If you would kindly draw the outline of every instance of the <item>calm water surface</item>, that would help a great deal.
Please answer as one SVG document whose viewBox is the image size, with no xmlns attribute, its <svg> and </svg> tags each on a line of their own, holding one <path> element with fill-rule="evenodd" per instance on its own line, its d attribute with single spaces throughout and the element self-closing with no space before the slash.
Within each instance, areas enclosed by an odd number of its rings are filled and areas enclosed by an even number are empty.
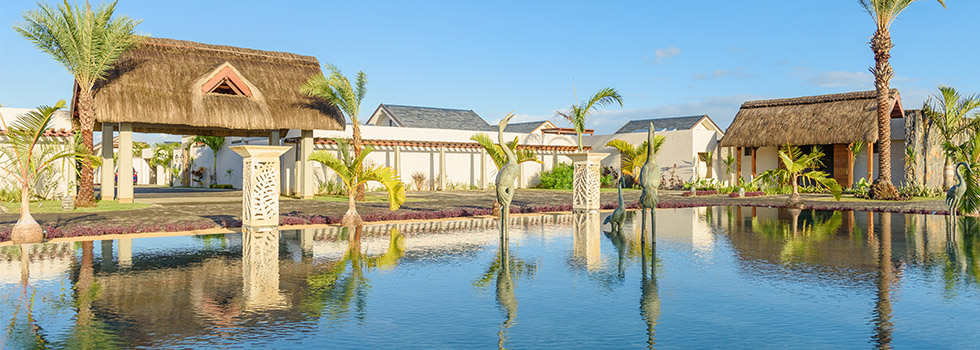
<svg viewBox="0 0 980 350">
<path fill-rule="evenodd" d="M 361 254 L 348 252 L 345 233 L 334 228 L 221 235 L 172 237 L 0 247 L 0 348 L 382 348 L 732 348 L 876 348 L 976 348 L 980 342 L 980 225 L 968 218 L 951 231 L 942 217 L 854 212 L 821 212 L 739 208 L 694 208 L 658 211 L 656 248 L 641 249 L 639 220 L 628 219 L 625 234 L 602 232 L 601 216 L 549 215 L 515 218 L 507 250 L 501 250 L 498 231 L 491 219 L 390 226 L 367 226 Z"/>
</svg>

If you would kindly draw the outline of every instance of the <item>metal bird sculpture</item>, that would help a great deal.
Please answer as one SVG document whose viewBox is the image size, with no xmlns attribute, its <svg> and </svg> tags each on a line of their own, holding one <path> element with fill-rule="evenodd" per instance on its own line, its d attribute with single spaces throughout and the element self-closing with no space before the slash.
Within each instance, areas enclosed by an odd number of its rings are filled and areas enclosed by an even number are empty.
<svg viewBox="0 0 980 350">
<path fill-rule="evenodd" d="M 963 175 L 961 168 L 970 169 L 969 165 L 963 162 L 961 162 L 956 165 L 955 172 L 957 179 L 957 184 L 953 186 L 947 191 L 946 200 L 946 204 L 949 210 L 949 217 L 955 218 L 958 214 L 960 204 L 966 192 L 967 188 L 966 189 L 967 184 L 964 182 Z"/>
<path fill-rule="evenodd" d="M 515 181 L 519 171 L 517 158 L 511 149 L 506 145 L 503 134 L 507 124 L 514 114 L 509 112 L 500 122 L 498 126 L 498 138 L 501 150 L 505 153 L 507 160 L 500 168 L 496 177 L 495 182 L 497 199 L 501 206 L 501 238 L 504 239 L 508 237 L 509 213 L 509 205 L 511 204 L 514 194 Z"/>
<path fill-rule="evenodd" d="M 661 170 L 656 161 L 656 156 L 654 148 L 655 140 L 655 130 L 653 122 L 649 123 L 648 137 L 647 158 L 645 163 L 640 170 L 640 182 L 642 191 L 640 198 L 640 204 L 642 217 L 641 240 L 641 245 L 644 245 L 643 240 L 647 219 L 647 209 L 650 209 L 651 223 L 651 232 L 655 238 L 656 218 L 656 214 L 655 210 L 659 202 L 658 195 L 658 190 L 661 180 Z"/>
<path fill-rule="evenodd" d="M 619 203 L 618 207 L 614 210 L 610 216 L 607 216 L 604 223 L 608 223 L 611 224 L 611 231 L 622 233 L 622 226 L 625 220 L 625 207 L 623 195 L 622 190 L 622 184 L 623 180 L 621 176 L 618 182 L 618 195 Z"/>
</svg>

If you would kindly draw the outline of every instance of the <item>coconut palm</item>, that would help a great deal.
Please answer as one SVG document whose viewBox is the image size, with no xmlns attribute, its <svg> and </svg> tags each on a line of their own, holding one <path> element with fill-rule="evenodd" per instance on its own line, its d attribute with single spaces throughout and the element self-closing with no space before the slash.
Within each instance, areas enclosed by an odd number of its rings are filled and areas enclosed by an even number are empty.
<svg viewBox="0 0 980 350">
<path fill-rule="evenodd" d="M 624 140 L 615 139 L 608 142 L 606 146 L 615 148 L 620 152 L 621 160 L 621 172 L 626 175 L 633 177 L 645 163 L 647 158 L 647 152 L 648 142 L 644 141 L 640 146 L 636 146 Z M 654 143 L 654 153 L 658 154 L 664 143 L 665 137 L 661 135 L 656 135 Z"/>
<path fill-rule="evenodd" d="M 977 123 L 979 119 L 967 117 L 969 113 L 980 108 L 980 95 L 963 96 L 952 87 L 940 85 L 938 89 L 939 93 L 932 96 L 924 103 L 922 111 L 939 133 L 941 143 L 945 144 L 954 142 L 962 135 L 971 128 L 971 124 Z M 953 168 L 952 159 L 954 155 L 947 151 L 944 157 L 944 167 L 943 188 L 947 189 L 952 186 Z"/>
<path fill-rule="evenodd" d="M 45 131 L 49 129 L 52 115 L 66 104 L 64 100 L 59 100 L 55 106 L 40 106 L 13 122 L 9 128 L 4 124 L 11 147 L 0 148 L 0 153 L 3 165 L 0 169 L 6 178 L 15 179 L 21 187 L 21 215 L 11 233 L 11 240 L 15 242 L 30 243 L 39 243 L 44 239 L 41 227 L 30 214 L 30 196 L 41 175 L 51 171 L 51 167 L 57 160 L 69 158 L 78 159 L 87 159 L 87 163 L 83 162 L 83 167 L 93 164 L 98 165 L 99 159 L 84 152 L 78 138 L 67 148 L 62 145 L 54 145 L 43 142 L 42 137 Z"/>
<path fill-rule="evenodd" d="M 361 102 L 366 94 L 366 88 L 367 80 L 366 75 L 362 70 L 357 73 L 355 84 L 352 88 L 349 80 L 335 65 L 326 64 L 330 74 L 329 78 L 321 74 L 311 76 L 302 87 L 301 92 L 311 97 L 319 98 L 339 107 L 347 116 L 351 120 L 354 157 L 360 156 L 363 144 L 359 126 L 359 109 Z M 364 186 L 359 186 L 357 190 L 355 199 L 364 201 L 365 191 Z"/>
<path fill-rule="evenodd" d="M 811 170 L 822 155 L 818 152 L 814 152 L 804 155 L 797 147 L 786 144 L 778 153 L 781 167 L 764 171 L 753 181 L 757 184 L 762 185 L 791 186 L 792 190 L 789 203 L 794 204 L 800 203 L 799 186 L 800 179 L 804 179 L 830 191 L 836 200 L 840 200 L 842 189 L 835 179 L 829 177 L 828 173 L 821 171 Z"/>
<path fill-rule="evenodd" d="M 622 96 L 613 88 L 602 88 L 589 99 L 584 101 L 577 105 L 573 105 L 566 111 L 557 111 L 556 113 L 570 122 L 574 126 L 577 136 L 577 142 L 578 150 L 582 151 L 583 147 L 582 142 L 582 134 L 584 133 L 587 116 L 593 111 L 597 111 L 599 107 L 605 106 L 617 102 L 622 108 Z"/>
<path fill-rule="evenodd" d="M 225 138 L 218 136 L 196 136 L 193 140 L 194 143 L 201 143 L 208 147 L 212 151 L 213 155 L 213 161 L 212 176 L 211 180 L 212 184 L 217 184 L 217 168 L 218 158 L 220 151 L 223 147 L 225 142 Z"/>
<path fill-rule="evenodd" d="M 389 167 L 379 166 L 362 167 L 363 160 L 374 150 L 369 146 L 364 148 L 360 155 L 355 156 L 351 153 L 349 143 L 344 139 L 335 139 L 338 145 L 340 158 L 327 151 L 318 151 L 311 154 L 310 159 L 326 166 L 336 172 L 340 179 L 346 186 L 349 199 L 349 208 L 342 220 L 342 224 L 349 227 L 358 226 L 362 221 L 355 208 L 355 192 L 357 187 L 370 181 L 380 182 L 388 191 L 390 210 L 395 211 L 405 202 L 406 196 L 404 185 L 395 170 Z"/>
<path fill-rule="evenodd" d="M 125 16 L 114 16 L 116 1 L 105 3 L 94 9 L 87 0 L 83 6 L 72 6 L 66 0 L 56 8 L 44 3 L 39 4 L 39 8 L 25 13 L 23 17 L 27 23 L 15 25 L 14 29 L 64 66 L 75 79 L 75 97 L 77 101 L 78 127 L 81 131 L 82 143 L 89 154 L 93 154 L 93 132 L 95 119 L 94 106 L 94 87 L 97 82 L 107 77 L 108 72 L 123 53 L 136 46 L 143 37 L 134 34 L 134 29 L 140 22 Z M 75 206 L 94 206 L 93 167 L 86 156 L 80 173 L 78 198 Z"/>
<path fill-rule="evenodd" d="M 181 147 L 181 143 L 171 142 L 169 143 L 158 143 L 153 146 L 153 156 L 149 160 L 149 165 L 153 167 L 161 166 L 165 171 L 157 176 L 167 176 L 173 173 L 174 167 L 173 161 L 174 161 L 176 150 Z M 167 184 L 170 184 L 169 180 Z"/>
<path fill-rule="evenodd" d="M 876 31 L 870 42 L 875 60 L 875 67 L 870 69 L 874 75 L 877 94 L 877 105 L 878 139 L 880 156 L 878 177 L 874 182 L 870 193 L 872 198 L 883 199 L 892 199 L 898 196 L 897 188 L 891 183 L 890 144 L 891 136 L 890 119 L 891 109 L 889 103 L 891 99 L 890 92 L 890 81 L 894 74 L 889 62 L 891 49 L 893 45 L 890 34 L 890 27 L 897 16 L 915 0 L 858 0 L 860 4 L 867 11 L 874 21 L 876 26 Z M 937 0 L 944 8 L 945 6 L 944 0 Z"/>
</svg>

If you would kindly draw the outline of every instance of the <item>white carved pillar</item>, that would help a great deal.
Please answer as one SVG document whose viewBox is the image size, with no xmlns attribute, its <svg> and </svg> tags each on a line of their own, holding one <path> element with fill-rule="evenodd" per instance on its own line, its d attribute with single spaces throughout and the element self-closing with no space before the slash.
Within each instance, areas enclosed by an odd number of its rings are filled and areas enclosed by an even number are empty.
<svg viewBox="0 0 980 350">
<path fill-rule="evenodd" d="M 242 222 L 243 226 L 278 226 L 279 222 L 279 160 L 280 155 L 288 151 L 291 147 L 275 146 L 264 146 L 249 145 L 245 146 L 232 146 L 231 149 L 243 157 L 243 181 L 242 185 L 243 201 L 243 207 Z"/>
<path fill-rule="evenodd" d="M 132 203 L 134 198 L 133 173 L 133 150 L 132 127 L 132 123 L 119 123 L 119 151 L 118 158 L 119 162 L 118 169 L 118 201 L 121 203 Z"/>
<path fill-rule="evenodd" d="M 114 124 L 110 123 L 103 123 L 102 130 L 102 161 L 100 181 L 101 181 L 101 200 L 111 200 L 115 199 L 115 170 L 113 162 L 114 140 Z"/>
<path fill-rule="evenodd" d="M 567 155 L 573 160 L 573 211 L 598 211 L 601 207 L 600 199 L 601 169 L 600 161 L 608 155 L 607 153 L 575 153 Z"/>
</svg>

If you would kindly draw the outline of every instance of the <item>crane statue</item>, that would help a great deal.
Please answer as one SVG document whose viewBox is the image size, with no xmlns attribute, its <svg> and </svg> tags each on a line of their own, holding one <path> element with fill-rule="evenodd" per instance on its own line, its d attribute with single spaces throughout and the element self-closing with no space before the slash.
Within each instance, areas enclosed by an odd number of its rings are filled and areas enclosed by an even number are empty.
<svg viewBox="0 0 980 350">
<path fill-rule="evenodd" d="M 501 166 L 495 179 L 495 183 L 497 199 L 501 206 L 501 239 L 505 241 L 508 237 L 509 216 L 509 207 L 514 195 L 514 184 L 519 172 L 517 158 L 512 150 L 506 145 L 503 134 L 506 126 L 509 121 L 515 114 L 509 112 L 500 122 L 498 128 L 498 138 L 500 147 L 506 156 L 506 162 Z"/>
<path fill-rule="evenodd" d="M 622 226 L 625 220 L 625 207 L 623 195 L 622 190 L 622 184 L 623 180 L 621 175 L 618 181 L 618 198 L 619 202 L 618 207 L 614 210 L 610 216 L 607 216 L 604 223 L 608 223 L 611 224 L 611 231 L 615 233 L 622 233 Z"/>
<path fill-rule="evenodd" d="M 649 209 L 651 218 L 651 232 L 654 240 L 656 235 L 656 214 L 655 210 L 659 202 L 658 195 L 658 190 L 661 180 L 661 170 L 656 161 L 655 146 L 655 130 L 653 122 L 649 123 L 647 147 L 647 159 L 640 171 L 640 182 L 642 191 L 640 198 L 640 205 L 642 218 L 641 235 L 641 246 L 645 246 L 644 240 L 647 221 L 647 209 Z M 655 245 L 655 240 L 651 243 Z"/>
<path fill-rule="evenodd" d="M 961 162 L 956 165 L 955 172 L 957 179 L 957 184 L 953 186 L 947 191 L 946 200 L 946 204 L 949 210 L 949 216 L 954 219 L 958 214 L 960 204 L 967 190 L 967 185 L 963 178 L 963 172 L 960 168 L 970 169 L 969 165 L 963 162 Z"/>
</svg>

